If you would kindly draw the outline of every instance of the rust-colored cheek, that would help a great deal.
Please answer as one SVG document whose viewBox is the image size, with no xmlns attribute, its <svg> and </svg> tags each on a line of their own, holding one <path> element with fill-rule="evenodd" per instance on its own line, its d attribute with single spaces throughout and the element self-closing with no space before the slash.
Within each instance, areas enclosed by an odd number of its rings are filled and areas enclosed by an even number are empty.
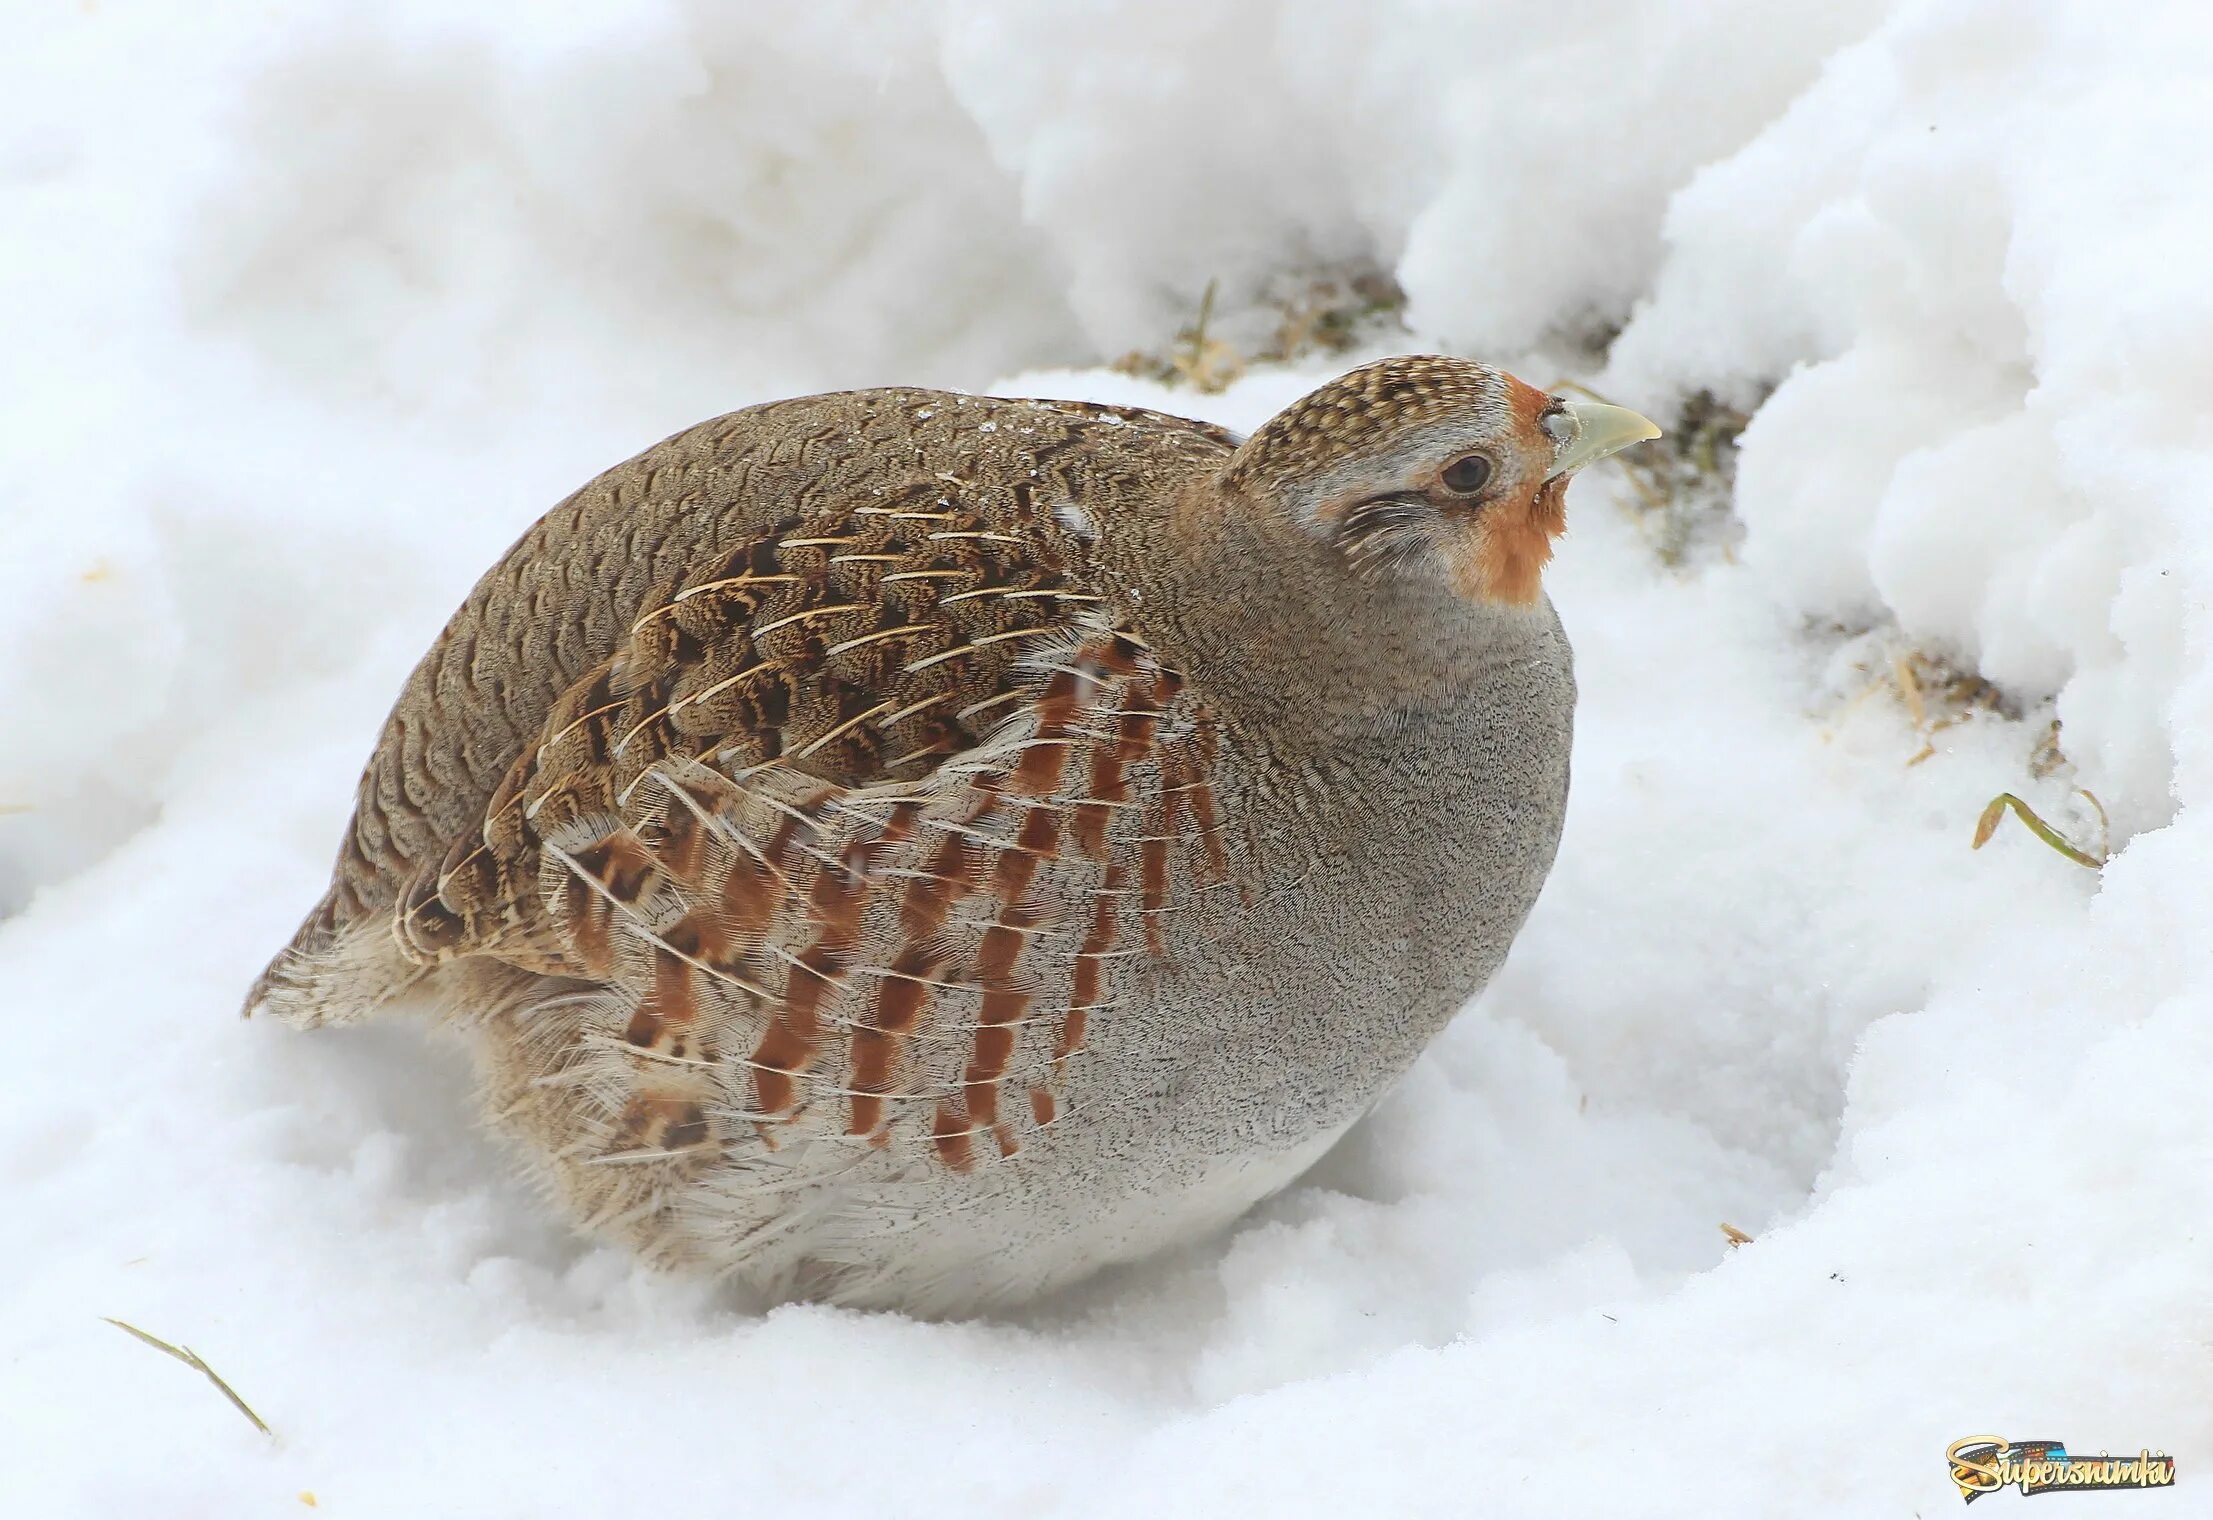
<svg viewBox="0 0 2213 1520">
<path fill-rule="evenodd" d="M 1500 502 L 1475 515 L 1450 552 L 1451 571 L 1456 589 L 1470 598 L 1515 606 L 1532 606 L 1541 594 L 1541 573 L 1552 554 L 1552 540 L 1565 531 L 1565 476 L 1543 482 L 1529 498 L 1511 502 Z"/>
</svg>

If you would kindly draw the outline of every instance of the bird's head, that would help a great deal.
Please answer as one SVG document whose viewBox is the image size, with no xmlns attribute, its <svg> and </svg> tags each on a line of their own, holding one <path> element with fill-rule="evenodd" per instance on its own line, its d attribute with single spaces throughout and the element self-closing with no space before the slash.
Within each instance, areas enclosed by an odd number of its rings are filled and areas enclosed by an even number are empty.
<svg viewBox="0 0 2213 1520">
<path fill-rule="evenodd" d="M 1540 573 L 1565 525 L 1564 491 L 1574 470 L 1661 433 L 1648 419 L 1621 408 L 1555 396 L 1486 364 L 1442 356 L 1391 357 L 1353 370 L 1294 402 L 1259 428 L 1227 462 L 1222 483 L 1232 494 L 1283 515 L 1335 553 L 1353 575 L 1438 578 L 1470 601 L 1525 608 L 1541 596 Z"/>
</svg>

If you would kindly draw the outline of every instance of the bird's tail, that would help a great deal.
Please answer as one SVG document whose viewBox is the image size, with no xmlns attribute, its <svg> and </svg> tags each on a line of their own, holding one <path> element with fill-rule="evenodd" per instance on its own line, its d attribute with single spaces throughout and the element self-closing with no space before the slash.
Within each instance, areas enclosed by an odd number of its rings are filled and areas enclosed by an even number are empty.
<svg viewBox="0 0 2213 1520">
<path fill-rule="evenodd" d="M 309 913 L 286 947 L 273 958 L 248 993 L 241 1011 L 246 1018 L 264 1011 L 297 1028 L 364 1021 L 420 981 L 431 969 L 402 955 L 384 914 L 347 922 L 333 890 Z"/>
</svg>

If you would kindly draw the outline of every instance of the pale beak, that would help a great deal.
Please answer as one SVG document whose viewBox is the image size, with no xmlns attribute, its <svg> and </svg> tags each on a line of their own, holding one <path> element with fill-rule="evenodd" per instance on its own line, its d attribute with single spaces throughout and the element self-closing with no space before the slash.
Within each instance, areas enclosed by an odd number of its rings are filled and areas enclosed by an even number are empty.
<svg viewBox="0 0 2213 1520">
<path fill-rule="evenodd" d="M 1574 425 L 1574 432 L 1561 443 L 1547 479 L 1565 475 L 1585 465 L 1607 457 L 1640 442 L 1661 438 L 1662 431 L 1645 417 L 1621 407 L 1589 401 L 1565 400 L 1563 404 Z"/>
</svg>

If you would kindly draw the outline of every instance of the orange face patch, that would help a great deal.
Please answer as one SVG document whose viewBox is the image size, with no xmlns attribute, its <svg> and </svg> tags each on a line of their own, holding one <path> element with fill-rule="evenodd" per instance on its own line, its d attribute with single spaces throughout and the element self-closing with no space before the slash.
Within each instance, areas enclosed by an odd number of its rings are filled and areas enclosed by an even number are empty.
<svg viewBox="0 0 2213 1520">
<path fill-rule="evenodd" d="M 1551 557 L 1551 542 L 1567 530 L 1567 479 L 1540 480 L 1528 496 L 1495 501 L 1477 515 L 1450 552 L 1454 589 L 1466 597 L 1513 606 L 1532 606 L 1542 591 L 1542 574 Z M 1540 447 L 1548 443 L 1541 419 L 1555 398 L 1507 375 L 1507 416 L 1514 419 L 1514 433 Z"/>
<path fill-rule="evenodd" d="M 1564 497 L 1567 479 L 1563 476 L 1540 482 L 1529 496 L 1495 501 L 1475 516 L 1447 553 L 1454 586 L 1464 597 L 1515 606 L 1532 606 L 1541 595 L 1541 572 L 1552 555 L 1552 540 L 1565 531 Z"/>
<path fill-rule="evenodd" d="M 1528 494 L 1493 501 L 1471 520 L 1446 553 L 1454 586 L 1464 597 L 1513 606 L 1532 606 L 1541 596 L 1541 572 L 1552 555 L 1552 540 L 1565 531 L 1564 497 L 1566 478 L 1538 481 Z M 1525 441 L 1530 454 L 1540 456 L 1551 444 L 1540 422 L 1556 398 L 1509 375 L 1504 377 L 1506 407 L 1515 437 Z"/>
<path fill-rule="evenodd" d="M 1551 394 L 1533 387 L 1510 375 L 1503 375 L 1506 406 L 1517 434 L 1532 439 L 1541 436 L 1540 420 L 1547 409 L 1553 405 L 1555 399 Z"/>
</svg>

